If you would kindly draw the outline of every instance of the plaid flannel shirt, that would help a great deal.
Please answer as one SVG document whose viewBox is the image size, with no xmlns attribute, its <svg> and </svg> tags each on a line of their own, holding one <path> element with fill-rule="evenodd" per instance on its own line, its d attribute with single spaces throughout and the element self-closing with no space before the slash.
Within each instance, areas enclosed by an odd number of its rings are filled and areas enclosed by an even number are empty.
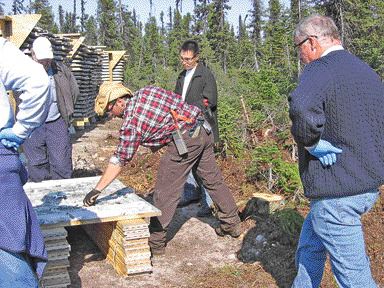
<svg viewBox="0 0 384 288">
<path fill-rule="evenodd" d="M 178 121 L 178 125 L 181 130 L 190 128 L 194 123 L 197 117 L 200 113 L 200 109 L 186 103 L 182 100 L 181 96 L 173 92 L 158 87 L 148 86 L 139 90 L 128 100 L 124 116 L 124 121 L 120 130 L 120 142 L 113 157 L 117 158 L 118 162 L 122 165 L 124 165 L 131 160 L 140 145 L 144 146 L 155 147 L 163 146 L 172 140 L 171 134 L 176 128 L 170 110 L 175 110 L 179 115 L 193 120 L 193 124 L 189 124 L 184 121 Z"/>
</svg>

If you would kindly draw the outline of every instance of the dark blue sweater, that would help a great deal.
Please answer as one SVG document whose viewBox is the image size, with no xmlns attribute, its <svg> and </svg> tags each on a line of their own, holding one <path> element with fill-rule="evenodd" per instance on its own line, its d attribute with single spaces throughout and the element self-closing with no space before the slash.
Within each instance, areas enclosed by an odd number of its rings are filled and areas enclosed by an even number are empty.
<svg viewBox="0 0 384 288">
<path fill-rule="evenodd" d="M 299 149 L 299 169 L 306 196 L 310 198 L 329 197 L 336 197 L 360 194 L 379 187 L 384 181 L 384 86 L 379 76 L 365 63 L 355 56 L 344 50 L 330 52 L 331 53 L 307 65 L 301 75 L 298 87 L 293 91 L 289 98 L 290 106 L 290 117 L 292 121 L 292 133 Z M 343 150 L 342 154 L 337 155 L 337 162 L 332 166 L 324 168 L 318 159 L 309 154 L 304 147 L 316 144 L 320 138 L 328 141 L 335 146 Z"/>
</svg>

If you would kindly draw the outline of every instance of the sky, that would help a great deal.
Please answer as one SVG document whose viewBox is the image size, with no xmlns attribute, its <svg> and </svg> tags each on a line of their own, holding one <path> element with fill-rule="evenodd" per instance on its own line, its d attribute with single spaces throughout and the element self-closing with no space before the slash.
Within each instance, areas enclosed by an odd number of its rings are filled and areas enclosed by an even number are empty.
<svg viewBox="0 0 384 288">
<path fill-rule="evenodd" d="M 239 15 L 242 15 L 242 19 L 244 19 L 248 12 L 252 7 L 252 0 L 229 0 L 228 5 L 232 7 L 227 13 L 227 20 L 237 29 Z M 150 0 L 121 0 L 123 4 L 128 5 L 129 10 L 135 9 L 139 19 L 141 22 L 146 23 L 150 12 Z M 169 7 L 175 8 L 175 0 L 152 0 L 153 4 L 153 14 L 158 20 L 161 12 L 163 10 L 167 18 Z M 56 18 L 58 14 L 58 6 L 61 4 L 64 10 L 69 11 L 73 11 L 73 0 L 49 0 L 52 6 Z M 86 0 L 86 13 L 91 15 L 95 14 L 97 7 L 97 0 Z M 193 0 L 182 0 L 182 14 L 184 15 L 189 12 L 193 13 Z M 11 10 L 12 0 L 5 0 L 5 10 L 6 14 L 11 14 Z M 79 15 L 80 9 L 80 0 L 77 0 L 77 12 Z M 29 0 L 24 0 L 25 3 L 29 3 Z M 287 3 L 287 0 L 283 1 Z"/>
</svg>

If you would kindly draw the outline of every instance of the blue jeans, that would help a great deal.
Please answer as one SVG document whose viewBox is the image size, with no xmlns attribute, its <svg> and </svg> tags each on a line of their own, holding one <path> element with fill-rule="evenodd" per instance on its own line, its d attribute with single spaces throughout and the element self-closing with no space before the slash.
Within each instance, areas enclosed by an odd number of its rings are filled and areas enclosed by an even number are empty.
<svg viewBox="0 0 384 288">
<path fill-rule="evenodd" d="M 32 268 L 25 257 L 19 253 L 10 252 L 0 249 L 0 288 L 27 288 L 38 288 L 38 280 Z"/>
<path fill-rule="evenodd" d="M 311 201 L 310 211 L 305 220 L 302 229 L 296 255 L 296 264 L 298 271 L 297 275 L 292 286 L 296 288 L 304 288 L 319 287 L 322 279 L 327 252 L 329 254 L 333 273 L 339 286 L 343 288 L 370 288 L 377 287 L 371 274 L 369 259 L 365 251 L 365 246 L 361 220 L 361 216 L 372 208 L 377 199 L 379 194 L 378 190 L 363 194 L 338 198 L 328 198 L 318 199 Z"/>
</svg>

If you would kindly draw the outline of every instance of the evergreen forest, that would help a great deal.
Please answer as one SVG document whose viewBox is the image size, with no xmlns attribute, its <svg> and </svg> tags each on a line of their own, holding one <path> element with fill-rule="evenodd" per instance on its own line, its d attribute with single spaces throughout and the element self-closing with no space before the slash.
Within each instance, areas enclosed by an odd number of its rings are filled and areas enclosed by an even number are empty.
<svg viewBox="0 0 384 288">
<path fill-rule="evenodd" d="M 43 14 L 38 26 L 54 33 L 82 33 L 87 45 L 103 45 L 114 50 L 127 50 L 128 58 L 125 74 L 125 83 L 132 91 L 152 83 L 170 90 L 174 89 L 178 73 L 182 70 L 179 59 L 179 48 L 182 42 L 188 39 L 197 40 L 201 47 L 200 59 L 214 72 L 218 87 L 219 102 L 218 113 L 222 155 L 246 160 L 248 183 L 262 183 L 265 190 L 292 196 L 301 194 L 301 186 L 296 164 L 296 147 L 290 135 L 290 122 L 288 116 L 288 94 L 294 89 L 302 67 L 293 43 L 293 30 L 300 19 L 312 13 L 324 14 L 332 17 L 339 27 L 344 47 L 364 60 L 383 78 L 384 72 L 384 0 L 291 0 L 287 2 L 276 0 L 237 0 L 248 1 L 251 8 L 246 15 L 239 15 L 236 27 L 228 22 L 227 15 L 231 8 L 228 0 L 175 0 L 175 4 L 166 11 L 162 11 L 159 18 L 152 16 L 144 23 L 139 21 L 135 9 L 130 9 L 120 0 L 94 0 L 66 1 L 66 7 L 61 6 L 54 12 L 50 0 L 13 0 L 11 14 L 30 13 Z M 182 4 L 187 1 L 193 1 L 194 9 L 192 13 L 182 13 Z M 98 1 L 96 14 L 85 9 L 86 1 Z M 0 1 L 0 12 L 4 13 L 4 1 Z M 152 6 L 154 1 L 150 0 L 148 4 Z"/>
</svg>

